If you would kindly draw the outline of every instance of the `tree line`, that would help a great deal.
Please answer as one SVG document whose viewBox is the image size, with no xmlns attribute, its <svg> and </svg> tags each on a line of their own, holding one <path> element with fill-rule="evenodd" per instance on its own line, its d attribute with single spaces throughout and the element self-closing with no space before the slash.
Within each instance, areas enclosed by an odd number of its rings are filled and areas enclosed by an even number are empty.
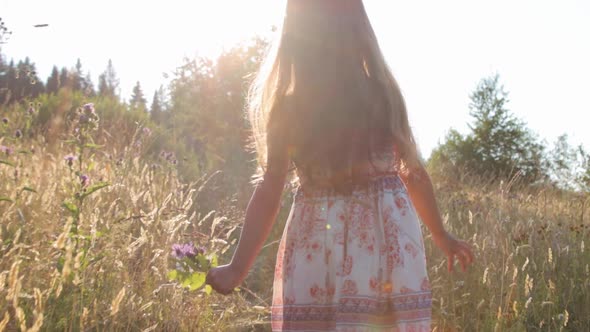
<svg viewBox="0 0 590 332">
<path fill-rule="evenodd" d="M 246 147 L 249 142 L 248 124 L 244 115 L 245 99 L 250 81 L 268 47 L 268 42 L 258 37 L 244 44 L 238 45 L 222 54 L 216 59 L 201 58 L 187 59 L 173 72 L 169 85 L 155 92 L 149 107 L 139 82 L 134 86 L 130 101 L 124 104 L 119 95 L 119 81 L 113 63 L 109 61 L 95 88 L 89 74 L 84 72 L 80 59 L 71 69 L 54 67 L 47 79 L 42 81 L 36 72 L 35 65 L 29 58 L 15 62 L 11 59 L 8 63 L 0 51 L 0 101 L 3 106 L 39 100 L 47 101 L 62 98 L 59 91 L 70 91 L 80 100 L 97 102 L 97 110 L 113 120 L 105 125 L 121 126 L 121 119 L 130 124 L 117 132 L 129 135 L 133 123 L 141 122 L 155 130 L 158 138 L 153 144 L 151 151 L 155 159 L 163 150 L 175 154 L 180 172 L 189 178 L 217 170 L 223 170 L 226 175 L 223 180 L 236 191 L 247 183 L 254 166 L 254 157 Z M 493 181 L 509 181 L 515 179 L 525 185 L 550 184 L 567 190 L 590 191 L 590 156 L 583 146 L 572 146 L 566 133 L 550 144 L 542 140 L 508 108 L 508 93 L 500 83 L 500 77 L 496 74 L 482 79 L 470 94 L 470 114 L 469 131 L 463 134 L 452 128 L 426 161 L 432 171 L 442 177 L 458 179 L 472 174 Z M 45 117 L 58 116 L 49 108 Z M 52 105 L 59 104 L 54 100 Z"/>
<path fill-rule="evenodd" d="M 444 176 L 459 178 L 465 175 L 475 175 L 492 180 L 503 181 L 517 180 L 525 185 L 542 184 L 550 184 L 564 189 L 590 192 L 590 155 L 583 145 L 573 146 L 569 141 L 567 133 L 562 134 L 552 145 L 541 139 L 520 119 L 508 108 L 508 93 L 500 83 L 500 75 L 496 74 L 482 79 L 471 94 L 469 107 L 471 120 L 468 133 L 463 134 L 452 128 L 445 138 L 432 153 L 429 160 L 430 166 Z"/>
</svg>

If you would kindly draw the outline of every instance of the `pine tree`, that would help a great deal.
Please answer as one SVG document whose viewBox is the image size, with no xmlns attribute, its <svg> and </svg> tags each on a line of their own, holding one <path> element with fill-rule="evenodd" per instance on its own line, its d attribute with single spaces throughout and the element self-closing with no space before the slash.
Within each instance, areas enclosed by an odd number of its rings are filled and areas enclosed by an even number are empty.
<svg viewBox="0 0 590 332">
<path fill-rule="evenodd" d="M 474 92 L 470 95 L 471 103 L 469 104 L 470 114 L 474 121 L 468 125 L 471 131 L 468 135 L 464 136 L 454 130 L 449 133 L 444 144 L 440 145 L 432 154 L 431 160 L 435 161 L 448 162 L 457 167 L 487 177 L 499 179 L 507 179 L 517 174 L 528 184 L 547 177 L 547 164 L 544 158 L 544 148 L 526 126 L 524 122 L 518 119 L 506 108 L 508 94 L 499 83 L 499 76 L 495 75 L 481 80 Z"/>
<path fill-rule="evenodd" d="M 130 102 L 130 108 L 135 110 L 139 110 L 146 111 L 147 109 L 146 102 L 147 102 L 144 96 L 142 89 L 141 88 L 139 80 L 134 87 L 132 91 L 132 94 Z"/>
<path fill-rule="evenodd" d="M 115 70 L 111 59 L 109 59 L 108 64 L 106 69 L 99 77 L 99 81 L 98 92 L 100 96 L 118 97 L 117 92 L 119 85 L 119 79 L 117 78 Z"/>
<path fill-rule="evenodd" d="M 8 91 L 8 74 L 10 70 L 10 69 L 9 65 L 5 63 L 4 59 L 1 53 L 0 54 L 0 72 L 5 73 L 4 75 L 0 75 L 0 104 L 1 106 L 4 102 Z"/>
<path fill-rule="evenodd" d="M 85 96 L 89 97 L 93 97 L 96 96 L 96 92 L 94 88 L 93 82 L 89 71 L 82 82 L 82 84 L 81 89 Z"/>
<path fill-rule="evenodd" d="M 81 61 L 78 57 L 73 73 L 71 74 L 72 88 L 75 91 L 83 91 L 84 81 Z"/>
<path fill-rule="evenodd" d="M 2 84 L 0 87 L 0 103 L 2 104 L 9 103 L 12 98 L 12 89 L 14 88 L 16 81 L 16 68 L 12 59 L 7 66 L 6 75 L 0 76 L 2 79 Z"/>
<path fill-rule="evenodd" d="M 162 107 L 160 99 L 159 92 L 155 90 L 153 97 L 150 110 L 150 116 L 153 122 L 160 124 L 162 119 Z"/>
<path fill-rule="evenodd" d="M 59 73 L 58 68 L 54 65 L 51 74 L 48 79 L 46 85 L 46 92 L 49 94 L 57 94 L 58 91 L 60 86 Z"/>
<path fill-rule="evenodd" d="M 59 88 L 67 88 L 71 89 L 72 87 L 72 82 L 70 74 L 66 68 L 64 67 L 63 67 L 60 72 L 59 81 Z"/>
<path fill-rule="evenodd" d="M 36 97 L 45 90 L 37 75 L 34 63 L 33 64 L 27 56 L 24 61 L 19 61 L 13 73 L 9 71 L 9 75 L 15 75 L 8 78 L 9 82 L 10 96 L 8 102 L 17 102 L 29 97 Z"/>
</svg>

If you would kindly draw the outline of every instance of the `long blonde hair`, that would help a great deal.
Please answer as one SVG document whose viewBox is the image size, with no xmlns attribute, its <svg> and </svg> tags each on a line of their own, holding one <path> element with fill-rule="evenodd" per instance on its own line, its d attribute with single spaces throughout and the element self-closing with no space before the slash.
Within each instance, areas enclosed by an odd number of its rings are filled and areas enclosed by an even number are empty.
<svg viewBox="0 0 590 332">
<path fill-rule="evenodd" d="M 409 124 L 405 103 L 401 91 L 384 58 L 366 13 L 362 0 L 287 0 L 286 13 L 280 35 L 275 41 L 249 91 L 248 100 L 249 119 L 252 127 L 252 139 L 257 155 L 259 167 L 258 178 L 265 172 L 269 141 L 281 139 L 288 142 L 293 160 L 299 172 L 309 176 L 318 168 L 334 175 L 353 175 L 358 164 L 371 158 L 371 152 L 395 147 L 400 164 L 410 167 L 421 163 L 412 131 Z"/>
</svg>

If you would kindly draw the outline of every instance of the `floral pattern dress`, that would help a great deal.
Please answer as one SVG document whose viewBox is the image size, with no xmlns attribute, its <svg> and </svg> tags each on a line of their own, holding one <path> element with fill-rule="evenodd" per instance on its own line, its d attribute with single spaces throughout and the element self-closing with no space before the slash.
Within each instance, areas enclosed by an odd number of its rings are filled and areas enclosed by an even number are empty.
<svg viewBox="0 0 590 332">
<path fill-rule="evenodd" d="M 328 189 L 308 189 L 303 180 L 295 195 L 293 205 L 279 245 L 274 278 L 271 316 L 273 331 L 371 331 L 424 332 L 430 331 L 431 306 L 431 290 L 427 273 L 424 246 L 419 221 L 406 189 L 393 165 L 392 157 L 379 158 L 382 163 L 371 166 L 369 184 L 344 195 Z"/>
</svg>

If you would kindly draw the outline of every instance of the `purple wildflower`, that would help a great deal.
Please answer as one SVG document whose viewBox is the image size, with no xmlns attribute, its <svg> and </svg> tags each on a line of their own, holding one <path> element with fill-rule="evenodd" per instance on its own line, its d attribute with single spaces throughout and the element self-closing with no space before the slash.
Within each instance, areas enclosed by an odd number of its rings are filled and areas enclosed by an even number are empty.
<svg viewBox="0 0 590 332">
<path fill-rule="evenodd" d="M 191 243 L 188 243 L 184 244 L 173 244 L 172 247 L 172 253 L 174 257 L 178 259 L 189 258 L 193 258 L 200 253 L 199 249 L 198 249 Z"/>
<path fill-rule="evenodd" d="M 145 126 L 142 130 L 142 131 L 145 136 L 150 136 L 152 134 L 152 130 L 150 128 L 146 127 Z"/>
<path fill-rule="evenodd" d="M 89 117 L 87 115 L 83 114 L 81 114 L 79 118 L 79 122 L 82 123 L 87 123 L 89 121 Z"/>
<path fill-rule="evenodd" d="M 77 157 L 74 155 L 70 154 L 64 157 L 65 162 L 66 160 L 67 165 L 71 167 L 73 164 L 73 162 L 77 160 Z"/>
<path fill-rule="evenodd" d="M 90 183 L 90 179 L 88 175 L 83 174 L 81 175 L 80 176 L 80 181 L 83 187 L 85 187 Z"/>
<path fill-rule="evenodd" d="M 18 128 L 15 132 L 15 137 L 17 138 L 21 138 L 22 136 L 22 131 L 19 129 Z"/>
<path fill-rule="evenodd" d="M 29 115 L 33 115 L 35 112 L 35 110 L 32 106 L 28 108 L 28 113 Z"/>
<path fill-rule="evenodd" d="M 8 118 L 4 117 L 3 119 L 2 117 L 2 123 L 4 124 L 8 124 L 9 121 Z"/>
<path fill-rule="evenodd" d="M 13 150 L 13 149 L 7 146 L 1 145 L 0 148 L 0 152 L 4 153 L 9 156 L 10 155 L 12 154 Z"/>
<path fill-rule="evenodd" d="M 175 156 L 174 152 L 170 152 L 162 151 L 159 156 L 168 162 L 175 164 L 176 163 Z"/>
<path fill-rule="evenodd" d="M 83 109 L 85 114 L 88 115 L 93 115 L 95 114 L 95 110 L 94 105 L 93 103 L 88 103 L 84 105 L 83 104 Z"/>
</svg>

